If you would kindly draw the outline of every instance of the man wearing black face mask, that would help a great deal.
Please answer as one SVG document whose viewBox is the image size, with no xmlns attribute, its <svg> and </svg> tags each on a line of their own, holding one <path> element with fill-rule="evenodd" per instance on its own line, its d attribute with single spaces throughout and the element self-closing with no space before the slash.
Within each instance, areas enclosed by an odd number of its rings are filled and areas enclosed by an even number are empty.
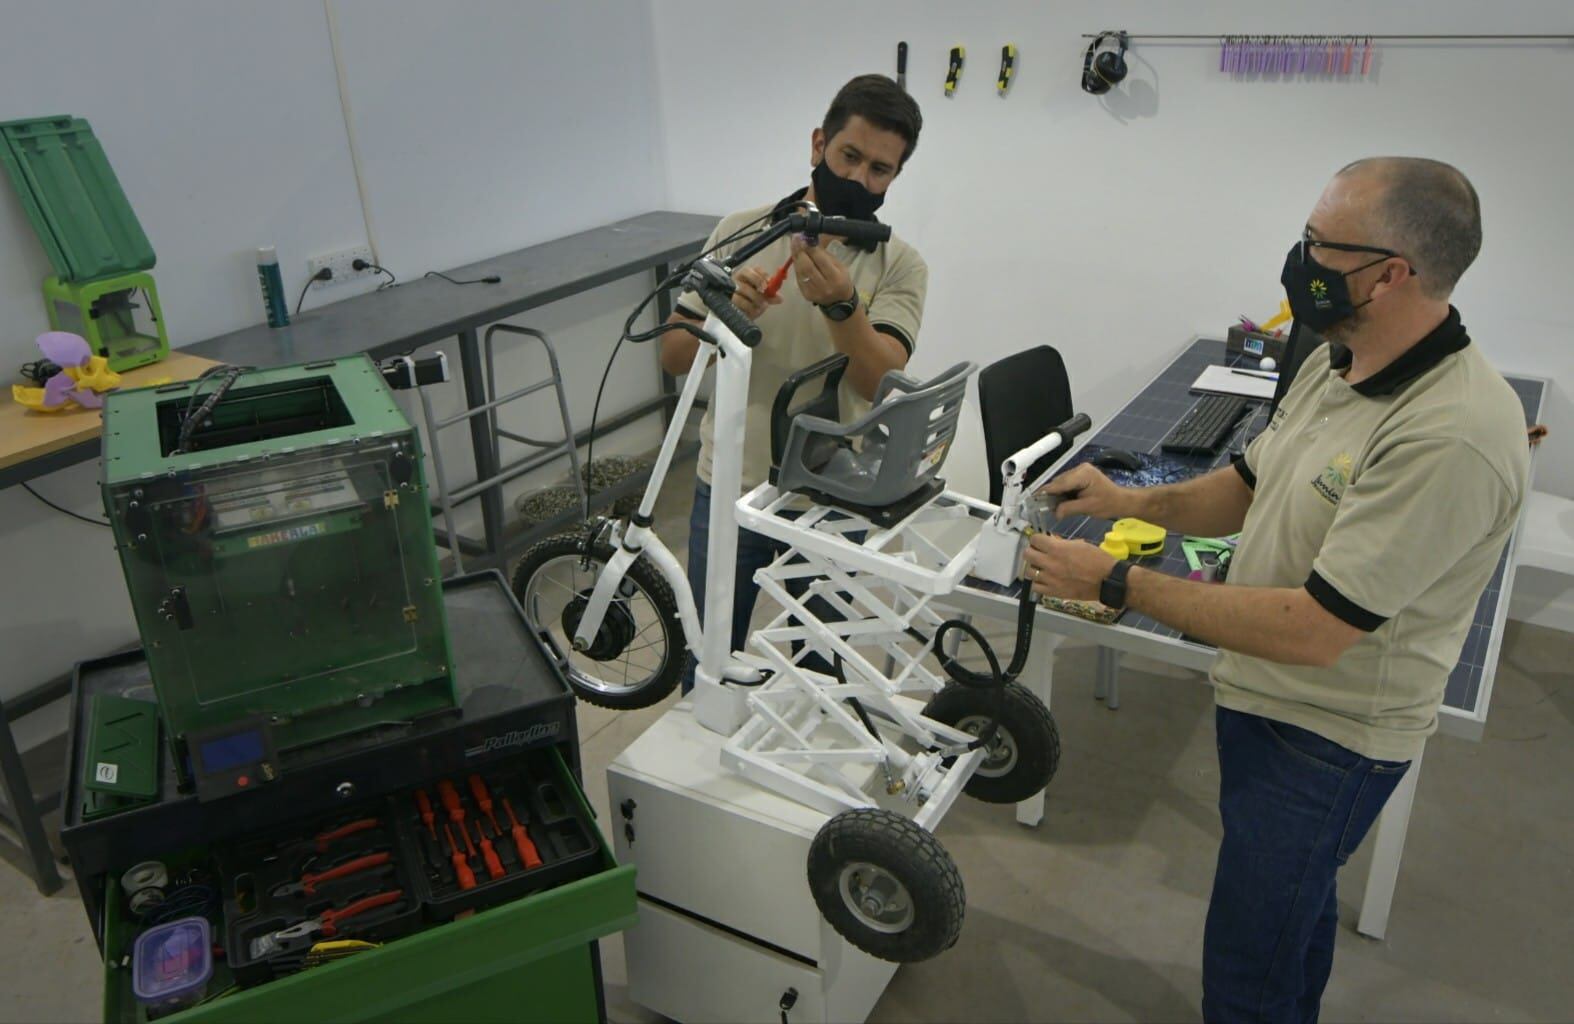
<svg viewBox="0 0 1574 1024">
<path fill-rule="evenodd" d="M 761 326 L 765 338 L 753 355 L 745 433 L 743 485 L 746 490 L 765 481 L 770 465 L 770 413 L 778 390 L 787 377 L 839 351 L 850 359 L 839 394 L 842 419 L 847 422 L 864 412 L 885 372 L 905 367 L 917 341 L 927 286 L 927 266 L 914 248 L 894 235 L 888 243 L 858 248 L 832 238 L 779 240 L 736 271 L 735 306 Z M 723 217 L 705 248 L 753 224 L 763 225 L 811 201 L 826 215 L 872 220 L 917 142 L 922 120 L 917 104 L 890 78 L 873 74 L 856 77 L 840 90 L 810 140 L 811 183 L 778 202 Z M 718 444 L 738 444 L 737 438 L 716 438 L 710 411 L 703 420 L 696 495 L 690 522 L 688 574 L 697 604 L 703 608 L 712 456 Z M 771 541 L 750 531 L 740 531 L 731 649 L 743 648 L 756 595 L 753 574 L 779 553 Z M 661 340 L 661 365 L 674 376 L 689 372 L 700 343 L 687 331 L 670 331 Z M 684 293 L 670 322 L 705 319 L 705 306 L 696 295 Z M 788 273 L 779 291 L 771 293 L 769 279 L 785 264 Z M 722 256 L 743 243 L 742 239 L 718 250 Z"/>
<path fill-rule="evenodd" d="M 1203 1011 L 1207 1021 L 1314 1021 L 1331 968 L 1337 923 L 1335 872 L 1356 849 L 1404 774 L 1420 756 L 1481 594 L 1491 578 L 1529 486 L 1523 410 L 1515 394 L 1471 342 L 1448 296 L 1481 247 L 1480 206 L 1470 182 L 1448 164 L 1413 158 L 1379 158 L 1351 164 L 1328 185 L 1286 261 L 1282 277 L 1295 319 L 1331 341 L 1308 355 L 1270 424 L 1234 465 L 1182 484 L 1141 490 L 1117 487 L 1091 467 L 1077 467 L 1048 488 L 1067 496 L 1060 513 L 1139 517 L 1193 535 L 1242 534 L 1226 585 L 1216 587 L 1124 565 L 1089 544 L 1036 535 L 1025 570 L 1039 593 L 1123 604 L 1222 649 L 1213 669 L 1224 831 L 1204 938 Z"/>
</svg>

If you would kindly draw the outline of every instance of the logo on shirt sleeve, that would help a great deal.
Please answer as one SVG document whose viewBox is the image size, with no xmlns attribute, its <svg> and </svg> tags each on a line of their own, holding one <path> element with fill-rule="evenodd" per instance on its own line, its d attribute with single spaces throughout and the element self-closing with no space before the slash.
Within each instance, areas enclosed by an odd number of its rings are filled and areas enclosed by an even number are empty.
<svg viewBox="0 0 1574 1024">
<path fill-rule="evenodd" d="M 1311 483 L 1319 495 L 1331 504 L 1338 505 L 1353 473 L 1353 459 L 1348 453 L 1340 452 Z"/>
</svg>

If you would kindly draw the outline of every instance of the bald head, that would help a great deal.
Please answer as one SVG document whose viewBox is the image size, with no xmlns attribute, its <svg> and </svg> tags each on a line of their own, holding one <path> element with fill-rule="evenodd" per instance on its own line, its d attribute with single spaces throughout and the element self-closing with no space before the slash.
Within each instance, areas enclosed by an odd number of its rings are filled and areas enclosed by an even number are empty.
<svg viewBox="0 0 1574 1024">
<path fill-rule="evenodd" d="M 1410 157 L 1374 157 L 1350 163 L 1335 176 L 1357 186 L 1368 198 L 1369 230 L 1376 232 L 1380 243 L 1402 254 L 1418 272 L 1417 283 L 1426 295 L 1435 299 L 1446 298 L 1480 251 L 1482 235 L 1479 201 L 1471 182 L 1456 168 L 1440 161 Z"/>
</svg>

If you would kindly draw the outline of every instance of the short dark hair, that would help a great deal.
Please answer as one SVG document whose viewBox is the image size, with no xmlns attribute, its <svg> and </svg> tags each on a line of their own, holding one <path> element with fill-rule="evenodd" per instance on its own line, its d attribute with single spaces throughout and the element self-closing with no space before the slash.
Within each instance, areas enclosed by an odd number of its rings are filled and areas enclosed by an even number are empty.
<svg viewBox="0 0 1574 1024">
<path fill-rule="evenodd" d="M 1422 291 L 1433 298 L 1446 298 L 1478 254 L 1483 241 L 1479 197 L 1467 177 L 1454 166 L 1436 160 L 1411 157 L 1376 157 L 1357 161 L 1340 170 L 1340 175 L 1361 169 L 1380 175 L 1384 186 L 1378 209 L 1380 224 L 1373 226 L 1383 234 L 1387 246 L 1399 252 L 1416 266 Z"/>
<path fill-rule="evenodd" d="M 892 79 L 882 74 L 865 74 L 852 79 L 841 88 L 833 99 L 822 123 L 822 130 L 828 140 L 844 128 L 850 116 L 858 115 L 876 128 L 896 133 L 906 142 L 902 160 L 903 165 L 915 150 L 922 125 L 922 117 L 916 101 Z"/>
</svg>

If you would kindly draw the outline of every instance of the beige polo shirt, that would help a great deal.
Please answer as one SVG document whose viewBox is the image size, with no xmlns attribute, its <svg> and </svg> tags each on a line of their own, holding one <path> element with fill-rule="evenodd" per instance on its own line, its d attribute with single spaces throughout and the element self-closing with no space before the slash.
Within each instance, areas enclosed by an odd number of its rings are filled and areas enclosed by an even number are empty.
<svg viewBox="0 0 1574 1024">
<path fill-rule="evenodd" d="M 1479 600 L 1518 517 L 1528 487 L 1529 457 L 1523 408 L 1514 392 L 1473 345 L 1453 309 L 1445 323 L 1384 370 L 1353 387 L 1344 380 L 1349 351 L 1325 344 L 1309 355 L 1267 429 L 1250 444 L 1236 467 L 1255 492 L 1229 573 L 1229 585 L 1306 588 L 1325 609 L 1366 633 L 1329 668 L 1291 666 L 1223 651 L 1212 670 L 1218 705 L 1303 727 L 1367 757 L 1395 761 L 1413 760 L 1436 727 L 1438 709 Z"/>
<path fill-rule="evenodd" d="M 799 292 L 791 267 L 779 293 L 783 301 L 767 309 L 758 320 L 764 338 L 753 351 L 744 441 L 743 486 L 748 489 L 766 481 L 770 464 L 770 413 L 779 388 L 790 375 L 836 352 L 826 316 Z M 827 250 L 846 267 L 873 328 L 898 339 L 911 354 L 917 340 L 927 288 L 927 266 L 915 248 L 895 236 L 869 251 L 832 241 Z M 803 195 L 801 191 L 780 203 L 737 212 L 722 219 L 705 245 L 707 249 L 745 225 Z M 700 478 L 709 483 L 716 444 L 712 410 L 707 409 L 701 424 Z M 791 256 L 790 236 L 779 239 L 747 262 L 772 274 Z M 850 423 L 870 407 L 844 377 L 839 393 L 841 421 Z M 685 313 L 703 320 L 707 309 L 695 293 L 686 290 L 676 304 Z M 746 238 L 717 250 L 723 257 L 745 244 Z M 738 443 L 734 437 L 721 443 Z"/>
</svg>

